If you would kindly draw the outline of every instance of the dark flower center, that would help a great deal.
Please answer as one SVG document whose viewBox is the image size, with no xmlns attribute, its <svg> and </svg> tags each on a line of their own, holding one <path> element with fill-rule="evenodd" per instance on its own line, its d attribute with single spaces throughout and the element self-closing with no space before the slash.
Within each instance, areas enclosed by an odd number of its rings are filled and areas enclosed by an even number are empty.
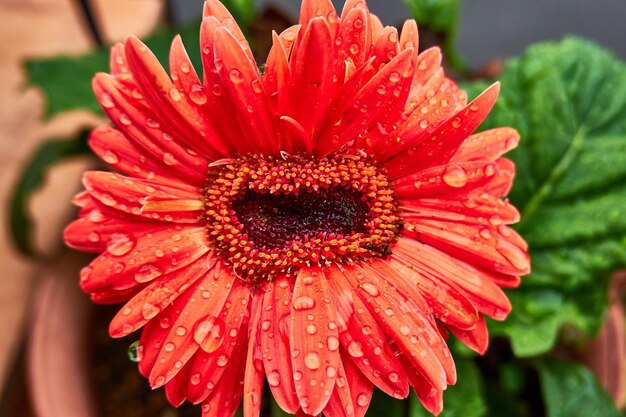
<svg viewBox="0 0 626 417">
<path fill-rule="evenodd" d="M 249 159 L 223 160 L 212 164 L 205 192 L 207 226 L 211 243 L 241 277 L 251 280 L 270 278 L 278 274 L 292 274 L 305 265 L 345 262 L 387 255 L 396 240 L 401 222 L 396 213 L 393 191 L 384 174 L 376 167 L 352 155 L 311 160 L 294 157 L 285 159 L 254 157 Z"/>
<path fill-rule="evenodd" d="M 363 194 L 353 189 L 344 187 L 333 187 L 331 188 L 285 195 L 267 194 L 260 194 L 254 191 L 247 191 L 242 198 L 234 201 L 232 206 L 239 220 L 243 226 L 243 230 L 258 247 L 273 250 L 288 247 L 290 242 L 298 240 L 306 241 L 319 236 L 344 235 L 352 235 L 358 233 L 367 233 L 366 221 L 370 212 L 366 199 Z"/>
</svg>

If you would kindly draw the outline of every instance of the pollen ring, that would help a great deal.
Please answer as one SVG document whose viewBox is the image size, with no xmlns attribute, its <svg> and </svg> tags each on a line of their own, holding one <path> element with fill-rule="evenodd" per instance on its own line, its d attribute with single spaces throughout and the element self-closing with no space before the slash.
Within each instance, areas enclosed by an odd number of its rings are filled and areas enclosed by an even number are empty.
<svg viewBox="0 0 626 417">
<path fill-rule="evenodd" d="M 346 263 L 390 254 L 391 246 L 396 242 L 401 224 L 394 198 L 394 191 L 382 170 L 358 157 L 340 155 L 321 159 L 256 157 L 218 161 L 211 166 L 205 191 L 205 216 L 210 242 L 241 277 L 253 281 L 264 278 L 270 279 L 278 274 L 291 275 L 304 265 L 325 265 L 333 262 Z"/>
</svg>

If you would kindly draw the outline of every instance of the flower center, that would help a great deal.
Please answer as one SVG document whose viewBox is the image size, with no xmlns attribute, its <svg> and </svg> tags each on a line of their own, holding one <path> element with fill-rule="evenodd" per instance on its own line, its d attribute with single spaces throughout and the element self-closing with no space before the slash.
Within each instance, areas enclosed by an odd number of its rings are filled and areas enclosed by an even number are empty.
<svg viewBox="0 0 626 417">
<path fill-rule="evenodd" d="M 305 265 L 325 265 L 334 262 L 349 262 L 388 255 L 397 238 L 401 220 L 396 213 L 393 191 L 385 175 L 375 166 L 353 156 L 337 156 L 313 160 L 291 157 L 284 159 L 256 157 L 233 160 L 223 160 L 212 163 L 205 192 L 207 226 L 211 243 L 233 267 L 237 274 L 246 279 L 253 280 L 272 277 L 278 274 L 292 274 Z"/>
</svg>

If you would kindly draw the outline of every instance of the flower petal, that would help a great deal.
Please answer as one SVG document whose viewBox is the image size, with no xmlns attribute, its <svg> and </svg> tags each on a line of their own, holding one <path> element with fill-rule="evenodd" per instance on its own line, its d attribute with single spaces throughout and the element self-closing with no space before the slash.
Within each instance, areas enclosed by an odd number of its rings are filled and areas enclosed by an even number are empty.
<svg viewBox="0 0 626 417">
<path fill-rule="evenodd" d="M 227 370 L 230 362 L 244 362 L 248 343 L 248 323 L 250 319 L 250 304 L 251 288 L 247 283 L 235 278 L 227 266 L 223 265 L 223 272 L 229 276 L 227 285 L 233 285 L 221 308 L 207 310 L 208 314 L 195 324 L 193 332 L 193 342 L 201 347 L 197 352 L 192 365 L 196 373 L 190 381 L 188 398 L 195 403 L 203 400 L 212 394 L 214 388 L 220 380 L 229 377 Z"/>
<path fill-rule="evenodd" d="M 356 266 L 345 267 L 343 276 L 355 290 L 370 311 L 377 311 L 376 319 L 389 337 L 393 339 L 398 348 L 409 360 L 412 366 L 418 369 L 431 384 L 444 390 L 448 382 L 453 383 L 456 377 L 454 373 L 454 366 L 449 356 L 445 358 L 443 353 L 447 348 L 431 318 L 420 312 L 412 302 L 401 295 L 385 281 Z M 442 364 L 445 362 L 446 370 Z"/>
<path fill-rule="evenodd" d="M 263 355 L 263 363 L 267 377 L 268 384 L 277 403 L 282 409 L 291 414 L 295 414 L 300 406 L 293 379 L 293 369 L 290 361 L 284 359 L 290 357 L 289 336 L 290 312 L 292 296 L 292 285 L 286 277 L 282 276 L 267 284 L 268 291 L 263 294 L 263 305 L 262 312 L 260 342 Z"/>
<path fill-rule="evenodd" d="M 271 118 L 263 84 L 255 62 L 249 59 L 241 45 L 233 35 L 225 27 L 220 27 L 215 31 L 214 50 L 216 58 L 221 60 L 218 71 L 225 96 L 231 103 L 233 110 L 229 123 L 239 123 L 247 134 L 237 140 L 246 143 L 246 149 L 238 148 L 243 154 L 252 153 L 275 154 L 279 151 L 276 131 Z"/>
<path fill-rule="evenodd" d="M 287 104 L 286 115 L 297 121 L 303 128 L 306 135 L 303 139 L 295 136 L 290 140 L 296 141 L 288 152 L 300 151 L 309 154 L 313 151 L 313 139 L 319 132 L 319 128 L 333 99 L 336 86 L 332 79 L 332 72 L 327 70 L 333 65 L 333 48 L 330 28 L 326 19 L 322 17 L 315 17 L 303 28 L 304 32 L 294 45 L 290 61 L 291 77 L 287 94 Z M 303 2 L 303 9 L 307 2 Z M 306 96 L 306 100 L 301 99 Z"/>
<path fill-rule="evenodd" d="M 197 223 L 201 215 L 203 203 L 203 198 L 200 189 L 190 189 L 186 187 L 182 189 L 137 178 L 127 177 L 114 173 L 98 171 L 90 171 L 83 174 L 83 184 L 91 196 L 103 205 L 113 210 L 146 219 L 178 223 Z M 161 215 L 158 210 L 153 210 L 149 208 L 159 202 L 168 202 L 172 205 L 165 215 Z M 190 206 L 188 201 L 194 201 L 198 203 Z M 178 202 L 179 208 L 175 208 Z"/>
<path fill-rule="evenodd" d="M 90 263 L 81 275 L 81 288 L 88 293 L 124 291 L 133 287 L 140 286 L 159 277 L 176 271 L 192 263 L 210 250 L 206 243 L 206 232 L 203 227 L 188 227 L 177 230 L 173 227 L 163 227 L 143 236 L 137 236 L 127 235 L 120 244 L 110 248 Z"/>
<path fill-rule="evenodd" d="M 263 297 L 259 294 L 252 296 L 250 311 L 250 317 L 247 354 L 243 388 L 244 394 L 243 403 L 244 417 L 258 417 L 260 413 L 262 396 L 263 392 L 264 372 L 260 340 L 261 320 Z"/>
<path fill-rule="evenodd" d="M 389 176 L 399 178 L 426 168 L 447 163 L 457 150 L 461 144 L 483 121 L 495 103 L 499 90 L 499 83 L 496 83 L 486 90 L 464 109 L 444 123 L 431 134 L 424 138 L 420 137 L 413 139 L 406 140 L 404 145 L 395 149 L 401 152 L 387 162 Z"/>
<path fill-rule="evenodd" d="M 327 272 L 330 287 L 336 309 L 339 329 L 339 340 L 348 353 L 350 358 L 366 377 L 375 385 L 390 396 L 405 398 L 408 394 L 408 382 L 405 372 L 392 351 L 388 348 L 387 337 L 381 329 L 373 316 L 352 289 L 341 286 L 342 278 L 336 278 L 342 274 L 337 268 L 331 267 Z M 370 287 L 374 292 L 376 287 Z"/>
<path fill-rule="evenodd" d="M 188 266 L 153 281 L 124 305 L 111 322 L 109 326 L 109 335 L 114 338 L 123 337 L 139 329 L 166 308 L 192 285 L 206 274 L 209 268 L 206 261 L 201 258 Z"/>
<path fill-rule="evenodd" d="M 338 334 L 336 313 L 333 306 L 326 276 L 321 268 L 303 268 L 299 272 L 295 282 L 292 304 L 290 331 L 290 337 L 291 359 L 296 391 L 302 408 L 307 414 L 316 415 L 322 412 L 330 397 L 336 378 L 336 374 L 339 358 L 339 352 L 329 347 L 328 339 L 337 339 Z"/>
<path fill-rule="evenodd" d="M 519 140 L 519 133 L 514 129 L 507 127 L 492 129 L 475 134 L 466 139 L 460 146 L 457 152 L 451 160 L 453 162 L 459 161 L 482 160 L 486 159 L 491 161 L 495 161 L 504 154 L 517 147 Z"/>
<path fill-rule="evenodd" d="M 210 344 L 213 349 L 223 343 L 225 335 L 231 327 L 236 328 L 244 313 L 236 308 L 240 305 L 240 298 L 245 300 L 250 290 L 248 286 L 233 284 L 234 278 L 233 274 L 225 268 L 220 268 L 218 261 L 205 278 L 198 281 L 198 285 L 186 292 L 184 298 L 180 297 L 180 302 L 174 302 L 176 319 L 163 343 L 163 348 L 158 356 L 149 378 L 151 386 L 155 388 L 166 383 L 177 374 L 181 367 L 189 361 L 200 347 L 207 351 L 206 346 Z M 227 298 L 232 302 L 234 314 L 230 312 L 226 307 Z M 222 311 L 222 314 L 216 316 L 216 311 Z M 233 325 L 229 320 L 235 321 Z"/>
</svg>

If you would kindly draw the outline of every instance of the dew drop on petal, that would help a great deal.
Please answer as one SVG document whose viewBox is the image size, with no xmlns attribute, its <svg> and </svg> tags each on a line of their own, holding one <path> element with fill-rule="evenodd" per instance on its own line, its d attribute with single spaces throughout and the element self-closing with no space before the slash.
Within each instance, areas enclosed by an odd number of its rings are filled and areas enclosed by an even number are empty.
<svg viewBox="0 0 626 417">
<path fill-rule="evenodd" d="M 181 93 L 180 92 L 177 88 L 172 88 L 169 90 L 169 94 L 172 100 L 176 102 L 177 101 L 179 101 L 182 97 Z"/>
<path fill-rule="evenodd" d="M 170 166 L 176 164 L 177 162 L 177 161 L 173 154 L 167 152 L 163 154 L 163 161 L 165 164 Z"/>
<path fill-rule="evenodd" d="M 399 73 L 397 71 L 393 71 L 389 76 L 389 81 L 391 81 L 393 83 L 400 81 L 401 77 Z"/>
<path fill-rule="evenodd" d="M 216 362 L 219 367 L 225 367 L 228 363 L 228 357 L 225 355 L 220 355 L 217 360 L 217 362 Z"/>
<path fill-rule="evenodd" d="M 308 369 L 314 370 L 318 369 L 320 366 L 320 358 L 318 353 L 316 352 L 310 352 L 305 355 L 304 359 L 305 365 Z"/>
<path fill-rule="evenodd" d="M 100 241 L 100 234 L 97 232 L 93 231 L 88 234 L 88 240 L 91 242 L 95 243 Z"/>
<path fill-rule="evenodd" d="M 110 93 L 104 92 L 100 97 L 100 104 L 105 108 L 112 108 L 115 106 L 114 102 Z"/>
<path fill-rule="evenodd" d="M 148 282 L 161 275 L 162 271 L 157 267 L 151 264 L 143 264 L 136 272 L 134 277 L 137 282 L 141 283 Z"/>
<path fill-rule="evenodd" d="M 136 243 L 135 238 L 129 235 L 125 234 L 114 234 L 108 244 L 107 249 L 109 253 L 115 256 L 123 256 L 130 252 L 134 247 Z"/>
<path fill-rule="evenodd" d="M 455 188 L 459 188 L 465 186 L 467 183 L 467 174 L 464 169 L 459 166 L 451 165 L 445 168 L 442 179 L 448 185 Z"/>
<path fill-rule="evenodd" d="M 104 162 L 109 163 L 107 164 L 113 165 L 117 164 L 119 161 L 119 159 L 117 155 L 113 152 L 109 150 L 108 152 L 107 150 L 103 156 L 103 158 Z"/>
<path fill-rule="evenodd" d="M 293 300 L 293 308 L 296 310 L 307 310 L 312 309 L 315 305 L 315 300 L 312 298 L 308 296 L 300 296 Z"/>
<path fill-rule="evenodd" d="M 279 372 L 275 370 L 273 370 L 267 374 L 267 380 L 269 385 L 273 387 L 275 387 L 279 386 L 281 381 Z"/>
<path fill-rule="evenodd" d="M 364 356 L 364 354 L 362 350 L 362 346 L 360 342 L 352 340 L 348 345 L 348 352 L 351 356 L 355 358 L 359 358 Z"/>
<path fill-rule="evenodd" d="M 148 303 L 146 303 L 142 306 L 141 313 L 144 319 L 149 320 L 155 317 L 160 311 L 154 304 Z"/>
<path fill-rule="evenodd" d="M 308 334 L 313 335 L 317 333 L 317 328 L 314 324 L 310 324 L 306 326 L 306 330 Z"/>
<path fill-rule="evenodd" d="M 337 337 L 333 336 L 329 336 L 327 339 L 327 346 L 330 351 L 336 351 L 339 347 L 339 340 Z"/>
<path fill-rule="evenodd" d="M 374 284 L 370 283 L 363 283 L 362 285 L 361 283 L 361 288 L 373 297 L 377 297 L 380 293 L 378 289 Z"/>
<path fill-rule="evenodd" d="M 389 380 L 394 383 L 398 382 L 399 378 L 398 374 L 394 372 L 391 372 L 388 376 Z"/>
<path fill-rule="evenodd" d="M 367 394 L 363 393 L 362 393 L 357 396 L 356 404 L 360 406 L 360 407 L 364 407 L 368 405 L 369 401 Z"/>
<path fill-rule="evenodd" d="M 191 376 L 190 381 L 191 385 L 197 386 L 198 385 L 199 385 L 201 377 L 200 373 L 195 373 Z"/>
<path fill-rule="evenodd" d="M 202 105 L 206 104 L 207 100 L 207 96 L 205 92 L 205 90 L 203 86 L 198 84 L 193 84 L 195 85 L 192 85 L 189 91 L 189 99 L 194 103 L 198 105 Z"/>
<path fill-rule="evenodd" d="M 239 83 L 243 81 L 243 77 L 241 71 L 235 68 L 236 69 L 232 69 L 229 73 L 229 77 L 232 83 Z"/>
</svg>

